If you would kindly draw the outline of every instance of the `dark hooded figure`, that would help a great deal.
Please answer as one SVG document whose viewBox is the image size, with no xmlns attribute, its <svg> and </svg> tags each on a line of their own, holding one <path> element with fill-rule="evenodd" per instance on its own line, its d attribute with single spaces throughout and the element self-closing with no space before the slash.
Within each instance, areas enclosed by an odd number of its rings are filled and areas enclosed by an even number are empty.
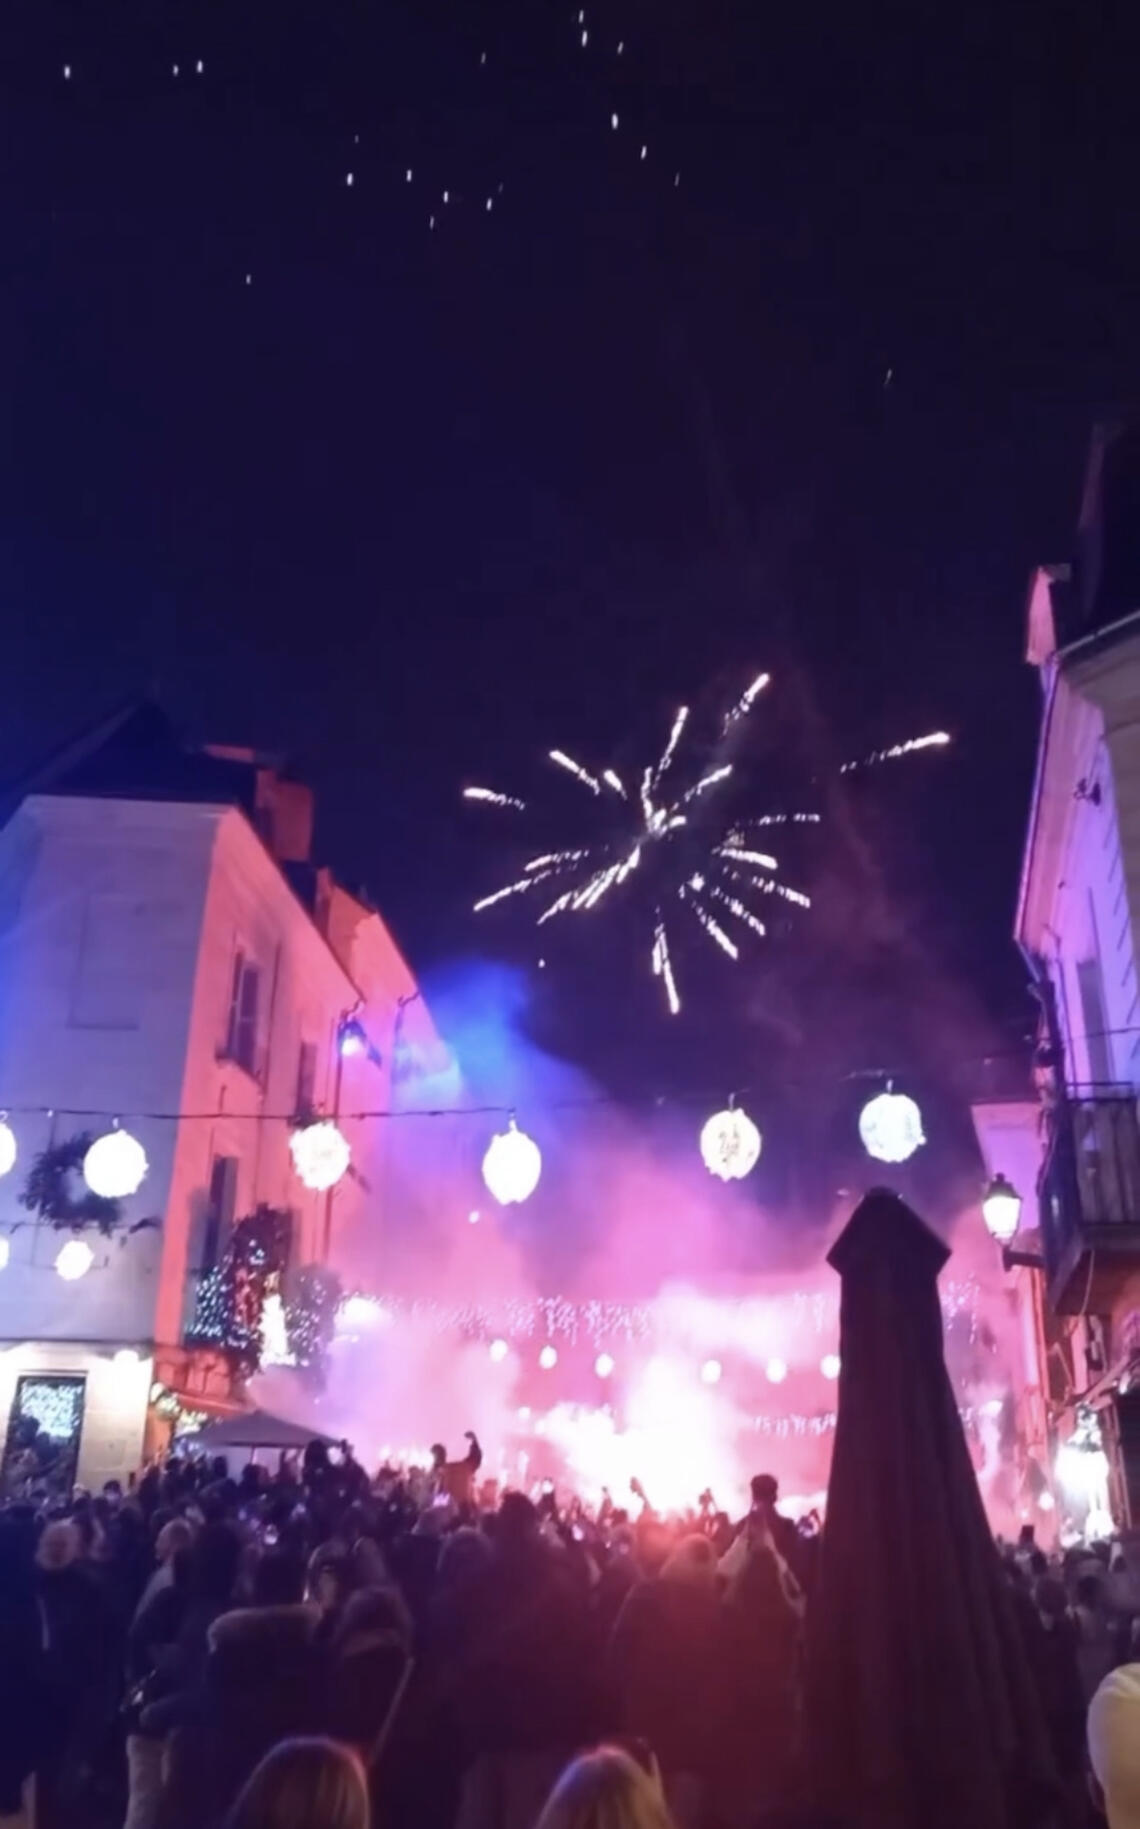
<svg viewBox="0 0 1140 1829">
<path fill-rule="evenodd" d="M 828 1257 L 842 1279 L 838 1416 L 826 1525 L 809 1626 L 807 1721 L 809 1768 L 817 1802 L 857 1829 L 1010 1829 L 1038 1823 L 1058 1795 L 1041 1704 L 998 1551 L 986 1519 L 953 1390 L 944 1364 L 937 1279 L 950 1254 L 944 1244 L 892 1193 L 877 1190 L 863 1199 Z"/>
</svg>

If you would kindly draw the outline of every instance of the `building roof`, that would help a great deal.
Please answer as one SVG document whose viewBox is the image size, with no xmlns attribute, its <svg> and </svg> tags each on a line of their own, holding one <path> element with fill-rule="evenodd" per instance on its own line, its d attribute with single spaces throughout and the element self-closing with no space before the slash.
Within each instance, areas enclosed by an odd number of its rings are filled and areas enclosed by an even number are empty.
<svg viewBox="0 0 1140 1829">
<path fill-rule="evenodd" d="M 14 805 L 31 793 L 84 797 L 215 803 L 239 806 L 252 817 L 256 806 L 258 763 L 253 756 L 224 755 L 184 747 L 165 712 L 152 699 L 132 700 L 60 748 L 6 790 L 5 799 Z"/>
</svg>

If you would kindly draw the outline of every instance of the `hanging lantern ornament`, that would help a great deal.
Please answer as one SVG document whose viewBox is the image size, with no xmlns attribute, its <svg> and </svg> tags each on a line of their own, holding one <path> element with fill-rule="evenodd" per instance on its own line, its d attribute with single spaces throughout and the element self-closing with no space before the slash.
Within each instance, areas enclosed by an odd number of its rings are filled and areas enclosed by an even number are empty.
<svg viewBox="0 0 1140 1829">
<path fill-rule="evenodd" d="M 90 1245 L 81 1238 L 73 1237 L 63 1244 L 55 1260 L 55 1270 L 62 1280 L 69 1282 L 79 1280 L 88 1273 L 94 1262 L 94 1253 Z"/>
<path fill-rule="evenodd" d="M 538 1184 L 542 1163 L 541 1153 L 537 1145 L 526 1133 L 519 1130 L 512 1115 L 506 1132 L 495 1134 L 483 1158 L 482 1171 L 485 1184 L 500 1205 L 520 1204 L 529 1198 Z"/>
<path fill-rule="evenodd" d="M 995 1174 L 986 1189 L 982 1201 L 982 1212 L 987 1229 L 999 1245 L 1007 1245 L 1012 1241 L 1019 1227 L 1022 1203 L 1020 1196 L 1015 1188 L 1001 1172 Z"/>
<path fill-rule="evenodd" d="M 328 1191 L 341 1180 L 350 1165 L 351 1155 L 350 1145 L 336 1124 L 330 1120 L 320 1120 L 294 1130 L 290 1137 L 290 1151 L 296 1173 L 307 1189 L 320 1192 Z"/>
<path fill-rule="evenodd" d="M 701 1131 L 699 1143 L 702 1159 L 709 1172 L 725 1181 L 741 1179 L 750 1173 L 760 1156 L 762 1144 L 761 1134 L 751 1119 L 730 1100 L 728 1107 L 708 1119 Z"/>
<path fill-rule="evenodd" d="M 102 1198 L 116 1200 L 132 1195 L 138 1190 L 147 1172 L 148 1164 L 145 1150 L 134 1136 L 117 1127 L 95 1140 L 86 1152 L 83 1163 L 83 1176 L 91 1192 Z"/>
<path fill-rule="evenodd" d="M 872 1099 L 863 1107 L 858 1120 L 860 1137 L 868 1154 L 878 1160 L 892 1164 L 906 1162 L 925 1141 L 920 1111 L 914 1100 L 903 1094 L 897 1094 L 889 1088 Z"/>
<path fill-rule="evenodd" d="M 15 1135 L 7 1121 L 7 1114 L 3 1112 L 0 1116 L 0 1176 L 7 1175 L 14 1165 L 17 1157 L 17 1143 Z"/>
</svg>

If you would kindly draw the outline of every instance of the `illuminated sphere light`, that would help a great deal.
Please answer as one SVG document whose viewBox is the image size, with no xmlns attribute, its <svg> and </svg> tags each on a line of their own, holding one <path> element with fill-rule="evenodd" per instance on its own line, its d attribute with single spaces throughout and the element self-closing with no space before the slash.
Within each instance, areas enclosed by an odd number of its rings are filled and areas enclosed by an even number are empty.
<svg viewBox="0 0 1140 1829">
<path fill-rule="evenodd" d="M 615 1363 L 613 1358 L 609 1353 L 603 1352 L 595 1359 L 594 1370 L 596 1375 L 603 1379 L 610 1377 L 615 1369 Z"/>
<path fill-rule="evenodd" d="M 1020 1195 L 1003 1174 L 997 1173 L 988 1185 L 982 1200 L 982 1211 L 985 1224 L 992 1237 L 1001 1245 L 1009 1244 L 1017 1233 L 1020 1221 L 1022 1203 Z"/>
<path fill-rule="evenodd" d="M 548 1371 L 554 1369 L 558 1362 L 558 1354 L 556 1348 L 547 1343 L 542 1349 L 539 1355 L 539 1364 L 542 1369 Z"/>
<path fill-rule="evenodd" d="M 841 1366 L 839 1355 L 834 1353 L 830 1353 L 825 1355 L 821 1361 L 820 1368 L 822 1374 L 826 1379 L 834 1381 L 839 1377 Z"/>
<path fill-rule="evenodd" d="M 143 1146 L 130 1133 L 120 1129 L 115 1129 L 96 1139 L 87 1151 L 83 1163 L 83 1176 L 91 1191 L 102 1198 L 118 1199 L 132 1195 L 138 1190 L 147 1172 L 148 1162 Z"/>
<path fill-rule="evenodd" d="M 5 1120 L 0 1120 L 0 1176 L 7 1175 L 14 1165 L 17 1157 L 17 1144 L 15 1135 L 11 1128 Z"/>
<path fill-rule="evenodd" d="M 64 1243 L 55 1260 L 55 1270 L 62 1280 L 69 1282 L 79 1280 L 88 1273 L 94 1262 L 94 1253 L 91 1247 L 84 1239 L 73 1238 Z"/>
<path fill-rule="evenodd" d="M 720 1361 L 713 1359 L 709 1359 L 702 1365 L 700 1375 L 703 1382 L 710 1386 L 719 1383 L 722 1375 L 722 1367 Z"/>
<path fill-rule="evenodd" d="M 500 1205 L 520 1204 L 530 1197 L 540 1180 L 542 1158 L 538 1146 L 526 1133 L 519 1131 L 512 1116 L 507 1130 L 493 1137 L 484 1157 L 482 1167 L 484 1181 L 493 1196 Z"/>
<path fill-rule="evenodd" d="M 509 1349 L 507 1341 L 501 1338 L 496 1338 L 490 1343 L 489 1352 L 491 1360 L 496 1363 L 500 1363 L 506 1359 Z"/>
<path fill-rule="evenodd" d="M 766 1367 L 766 1375 L 769 1381 L 774 1384 L 779 1384 L 785 1381 L 788 1371 L 786 1361 L 776 1357 L 769 1360 Z"/>
<path fill-rule="evenodd" d="M 290 1138 L 290 1149 L 296 1174 L 308 1189 L 320 1192 L 327 1191 L 339 1182 L 349 1167 L 351 1152 L 348 1142 L 335 1123 L 329 1120 L 321 1120 L 292 1131 Z"/>
<path fill-rule="evenodd" d="M 131 1348 L 121 1348 L 116 1351 L 112 1358 L 112 1364 L 120 1371 L 125 1373 L 137 1369 L 141 1363 L 138 1352 Z"/>
<path fill-rule="evenodd" d="M 699 1143 L 702 1159 L 709 1172 L 725 1181 L 741 1179 L 750 1173 L 760 1156 L 762 1140 L 758 1128 L 744 1112 L 734 1107 L 730 1107 L 709 1118 L 701 1130 Z"/>
<path fill-rule="evenodd" d="M 11 1241 L 7 1235 L 0 1235 L 0 1272 L 7 1267 L 10 1259 Z"/>
<path fill-rule="evenodd" d="M 1037 1503 L 1040 1510 L 1047 1513 L 1052 1512 L 1055 1508 L 1055 1500 L 1053 1495 L 1048 1489 L 1044 1489 L 1038 1496 Z"/>
<path fill-rule="evenodd" d="M 892 1164 L 906 1162 L 925 1141 L 920 1112 L 916 1103 L 906 1095 L 887 1091 L 870 1100 L 862 1109 L 858 1122 L 860 1137 L 868 1154 L 875 1159 Z"/>
</svg>

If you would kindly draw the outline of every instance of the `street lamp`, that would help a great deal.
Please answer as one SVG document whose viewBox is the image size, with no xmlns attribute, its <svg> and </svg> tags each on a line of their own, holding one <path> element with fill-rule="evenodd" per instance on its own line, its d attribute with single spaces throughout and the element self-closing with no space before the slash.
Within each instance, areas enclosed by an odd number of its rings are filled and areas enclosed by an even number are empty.
<svg viewBox="0 0 1140 1829">
<path fill-rule="evenodd" d="M 1002 1173 L 998 1172 L 993 1177 L 987 1187 L 982 1200 L 982 1213 L 987 1229 L 999 1245 L 1006 1246 L 1012 1241 L 1019 1227 L 1022 1203 L 1021 1197 L 1013 1185 Z"/>
</svg>

